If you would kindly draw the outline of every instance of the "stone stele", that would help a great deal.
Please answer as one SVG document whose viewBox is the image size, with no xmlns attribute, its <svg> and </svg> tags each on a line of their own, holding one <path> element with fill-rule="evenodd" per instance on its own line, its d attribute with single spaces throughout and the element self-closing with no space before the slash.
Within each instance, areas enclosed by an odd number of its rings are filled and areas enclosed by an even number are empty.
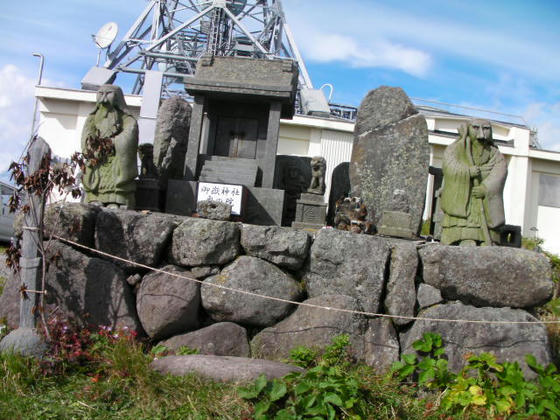
<svg viewBox="0 0 560 420">
<path fill-rule="evenodd" d="M 361 197 L 367 207 L 369 220 L 378 224 L 384 211 L 393 209 L 393 197 L 396 190 L 404 191 L 409 205 L 410 221 L 410 228 L 415 234 L 419 233 L 422 220 L 429 163 L 429 150 L 427 125 L 424 117 L 420 115 L 402 89 L 383 86 L 368 93 L 359 108 L 354 134 L 354 142 L 349 172 L 352 195 Z"/>
</svg>

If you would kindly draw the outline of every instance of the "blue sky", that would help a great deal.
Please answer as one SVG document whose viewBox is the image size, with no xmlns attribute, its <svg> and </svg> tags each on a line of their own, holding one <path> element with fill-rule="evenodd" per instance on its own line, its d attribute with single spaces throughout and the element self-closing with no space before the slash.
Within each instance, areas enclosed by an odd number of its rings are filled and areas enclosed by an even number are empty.
<svg viewBox="0 0 560 420">
<path fill-rule="evenodd" d="M 284 10 L 315 86 L 330 83 L 334 85 L 334 102 L 357 106 L 368 91 L 382 85 L 401 86 L 410 96 L 522 115 L 530 126 L 538 129 L 539 139 L 545 149 L 560 150 L 560 4 L 558 0 L 435 1 L 309 0 L 283 0 Z M 104 22 L 115 21 L 120 25 L 119 40 L 147 4 L 147 0 L 51 0 L 45 1 L 4 2 L 0 13 L 0 173 L 6 169 L 10 160 L 16 158 L 29 133 L 33 106 L 33 87 L 37 79 L 38 59 L 32 56 L 33 51 L 45 54 L 44 85 L 77 88 L 82 77 L 95 62 L 97 51 L 90 37 Z"/>
</svg>

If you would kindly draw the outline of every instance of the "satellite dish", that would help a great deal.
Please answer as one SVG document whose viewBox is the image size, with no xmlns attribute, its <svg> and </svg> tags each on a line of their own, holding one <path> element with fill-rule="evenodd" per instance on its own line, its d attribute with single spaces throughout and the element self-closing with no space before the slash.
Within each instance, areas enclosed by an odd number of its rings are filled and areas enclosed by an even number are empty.
<svg viewBox="0 0 560 420">
<path fill-rule="evenodd" d="M 107 48 L 112 44 L 116 37 L 118 32 L 118 24 L 114 22 L 108 22 L 101 27 L 98 31 L 96 35 L 93 36 L 93 40 L 100 49 L 103 49 Z"/>
</svg>

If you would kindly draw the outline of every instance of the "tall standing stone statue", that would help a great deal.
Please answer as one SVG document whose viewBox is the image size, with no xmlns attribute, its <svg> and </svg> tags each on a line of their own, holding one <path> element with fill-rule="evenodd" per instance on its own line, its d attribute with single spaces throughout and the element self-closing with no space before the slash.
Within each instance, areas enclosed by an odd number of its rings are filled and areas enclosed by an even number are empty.
<svg viewBox="0 0 560 420">
<path fill-rule="evenodd" d="M 441 243 L 467 246 L 484 245 L 488 246 L 498 243 L 500 239 L 499 228 L 503 226 L 505 222 L 503 199 L 503 191 L 507 173 L 507 169 L 505 159 L 493 141 L 491 123 L 487 120 L 480 120 L 476 119 L 469 122 L 466 127 L 459 130 L 460 138 L 446 148 L 443 161 L 443 172 L 444 178 L 441 199 L 441 208 L 444 214 L 442 225 Z"/>
<path fill-rule="evenodd" d="M 82 180 L 86 196 L 86 202 L 97 203 L 113 207 L 124 207 L 133 208 L 135 204 L 136 178 L 138 174 L 137 166 L 138 128 L 135 118 L 126 112 L 126 106 L 123 93 L 119 86 L 103 85 L 98 89 L 96 106 L 85 122 L 81 141 L 82 151 L 86 157 L 86 167 Z"/>
</svg>

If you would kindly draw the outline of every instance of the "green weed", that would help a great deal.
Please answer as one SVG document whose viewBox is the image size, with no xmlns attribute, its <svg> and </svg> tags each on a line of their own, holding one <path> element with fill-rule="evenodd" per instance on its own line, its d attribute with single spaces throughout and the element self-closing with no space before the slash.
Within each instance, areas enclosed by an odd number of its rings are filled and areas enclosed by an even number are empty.
<svg viewBox="0 0 560 420">
<path fill-rule="evenodd" d="M 553 364 L 545 368 L 538 364 L 534 356 L 526 355 L 526 363 L 537 375 L 537 381 L 527 381 L 518 363 L 498 363 L 492 353 L 484 353 L 469 356 L 464 367 L 457 375 L 448 371 L 440 335 L 428 333 L 413 344 L 419 355 L 403 355 L 402 360 L 393 364 L 392 375 L 402 380 L 410 377 L 418 380 L 418 384 L 432 390 L 442 391 L 440 409 L 447 414 L 461 416 L 469 414 L 493 418 L 497 416 L 510 416 L 515 415 L 525 418 L 533 416 L 556 419 L 560 418 L 560 408 L 557 403 L 560 399 L 560 376 Z"/>
</svg>

